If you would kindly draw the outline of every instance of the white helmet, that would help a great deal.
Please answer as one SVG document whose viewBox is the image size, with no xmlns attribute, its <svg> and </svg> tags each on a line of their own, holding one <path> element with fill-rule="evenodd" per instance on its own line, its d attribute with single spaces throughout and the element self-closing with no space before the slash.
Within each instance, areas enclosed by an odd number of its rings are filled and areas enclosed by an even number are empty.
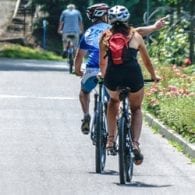
<svg viewBox="0 0 195 195">
<path fill-rule="evenodd" d="M 88 7 L 86 12 L 89 19 L 92 20 L 96 18 L 100 18 L 108 13 L 109 6 L 107 4 L 103 3 L 98 3 L 93 5 L 89 7 Z"/>
<path fill-rule="evenodd" d="M 75 9 L 75 5 L 73 4 L 68 4 L 67 7 L 67 9 Z"/>
<path fill-rule="evenodd" d="M 122 22 L 127 22 L 130 16 L 130 14 L 127 8 L 126 7 L 119 5 L 117 5 L 113 7 L 108 10 L 108 19 L 110 20 L 111 24 L 117 21 Z"/>
</svg>

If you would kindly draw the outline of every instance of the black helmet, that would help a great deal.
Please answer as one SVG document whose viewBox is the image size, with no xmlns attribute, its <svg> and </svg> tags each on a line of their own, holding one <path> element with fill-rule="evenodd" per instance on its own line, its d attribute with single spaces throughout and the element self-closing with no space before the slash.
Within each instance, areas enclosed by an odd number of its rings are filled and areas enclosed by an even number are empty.
<svg viewBox="0 0 195 195">
<path fill-rule="evenodd" d="M 89 7 L 88 7 L 86 12 L 87 16 L 89 19 L 90 20 L 92 20 L 96 18 L 100 18 L 108 13 L 109 6 L 107 4 L 103 3 L 97 3 L 99 4 L 95 4 Z"/>
</svg>

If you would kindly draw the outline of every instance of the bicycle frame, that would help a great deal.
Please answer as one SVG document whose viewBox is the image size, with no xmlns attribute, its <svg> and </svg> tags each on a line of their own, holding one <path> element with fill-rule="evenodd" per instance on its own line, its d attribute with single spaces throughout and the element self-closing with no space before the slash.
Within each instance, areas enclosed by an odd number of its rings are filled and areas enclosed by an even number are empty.
<svg viewBox="0 0 195 195">
<path fill-rule="evenodd" d="M 98 79 L 98 86 L 99 90 L 94 95 L 94 113 L 92 126 L 91 131 L 91 138 L 95 147 L 96 167 L 96 172 L 101 174 L 104 169 L 106 160 L 106 148 L 107 134 L 106 107 L 107 102 L 105 98 L 105 93 L 102 79 Z"/>
</svg>

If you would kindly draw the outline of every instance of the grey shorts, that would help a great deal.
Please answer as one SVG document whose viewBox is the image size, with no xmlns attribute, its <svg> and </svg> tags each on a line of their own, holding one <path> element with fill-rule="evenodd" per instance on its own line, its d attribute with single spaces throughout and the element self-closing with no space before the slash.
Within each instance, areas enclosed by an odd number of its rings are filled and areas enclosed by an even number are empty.
<svg viewBox="0 0 195 195">
<path fill-rule="evenodd" d="M 71 35 L 69 36 L 73 36 L 75 37 L 70 39 L 73 41 L 75 49 L 76 48 L 78 47 L 79 39 L 79 33 L 63 33 L 62 38 L 63 43 L 66 44 L 67 44 L 67 42 L 70 38 L 67 36 Z"/>
</svg>

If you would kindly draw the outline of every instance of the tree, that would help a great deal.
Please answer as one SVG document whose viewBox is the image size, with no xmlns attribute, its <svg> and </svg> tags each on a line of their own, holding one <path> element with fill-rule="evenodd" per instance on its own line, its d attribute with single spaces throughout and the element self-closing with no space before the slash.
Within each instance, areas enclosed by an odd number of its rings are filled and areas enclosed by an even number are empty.
<svg viewBox="0 0 195 195">
<path fill-rule="evenodd" d="M 195 50 L 194 46 L 195 42 L 194 40 L 195 24 L 195 6 L 193 2 L 193 0 L 191 0 L 190 9 L 191 7 L 190 12 L 191 18 L 190 33 L 189 40 L 190 38 L 190 59 L 191 59 L 194 64 L 195 62 Z"/>
</svg>

